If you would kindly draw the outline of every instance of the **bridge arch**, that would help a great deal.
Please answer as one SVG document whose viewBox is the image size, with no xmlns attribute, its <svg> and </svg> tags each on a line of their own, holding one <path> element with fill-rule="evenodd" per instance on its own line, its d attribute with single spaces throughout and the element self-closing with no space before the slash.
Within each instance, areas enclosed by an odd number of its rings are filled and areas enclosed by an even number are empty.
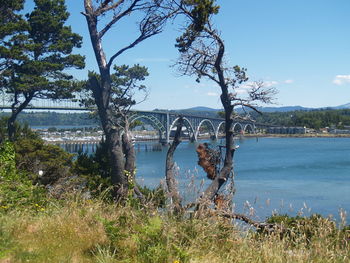
<svg viewBox="0 0 350 263">
<path fill-rule="evenodd" d="M 233 124 L 232 129 L 233 132 L 238 132 L 242 133 L 244 130 L 242 124 L 238 122 L 237 122 Z"/>
<path fill-rule="evenodd" d="M 211 121 L 207 119 L 203 119 L 199 124 L 196 130 L 195 135 L 195 140 L 197 140 L 199 133 L 199 131 L 201 127 L 204 123 L 208 123 L 211 128 L 211 130 L 216 140 L 217 137 L 215 131 L 214 125 Z"/>
<path fill-rule="evenodd" d="M 245 125 L 243 129 L 244 133 L 254 133 L 254 126 L 253 125 L 248 123 L 248 124 Z"/>
<path fill-rule="evenodd" d="M 223 121 L 219 123 L 216 130 L 215 131 L 215 137 L 218 138 L 220 129 L 224 124 L 225 126 L 225 121 Z"/>
<path fill-rule="evenodd" d="M 185 126 L 189 136 L 190 141 L 191 140 L 196 140 L 195 133 L 194 129 L 190 121 L 185 117 L 183 117 L 184 122 L 184 126 Z M 181 118 L 179 117 L 177 117 L 171 124 L 169 128 L 169 136 L 170 138 L 170 133 L 179 119 Z"/>
<path fill-rule="evenodd" d="M 148 124 L 149 124 L 159 132 L 160 141 L 164 135 L 166 131 L 166 129 L 162 123 L 157 117 L 150 115 L 133 115 L 129 120 L 131 124 L 137 120 L 146 120 Z"/>
</svg>

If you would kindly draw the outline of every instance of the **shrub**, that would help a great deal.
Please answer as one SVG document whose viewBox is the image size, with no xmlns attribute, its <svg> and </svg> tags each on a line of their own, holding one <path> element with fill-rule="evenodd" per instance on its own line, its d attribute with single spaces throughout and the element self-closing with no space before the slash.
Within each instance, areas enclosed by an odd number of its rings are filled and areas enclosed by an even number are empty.
<svg viewBox="0 0 350 263">
<path fill-rule="evenodd" d="M 15 161 L 15 153 L 14 148 L 12 143 L 8 142 L 5 142 L 0 145 L 0 207 L 1 211 L 6 211 L 17 208 L 22 207 L 29 207 L 35 210 L 41 209 L 46 200 L 45 191 L 44 189 L 38 186 L 34 186 L 31 181 L 25 173 L 16 170 Z"/>
<path fill-rule="evenodd" d="M 309 244 L 321 238 L 329 240 L 329 244 L 335 245 L 343 244 L 345 240 L 350 238 L 349 231 L 348 232 L 349 225 L 339 230 L 334 220 L 327 218 L 323 217 L 318 214 L 314 214 L 309 217 L 304 217 L 298 216 L 294 217 L 286 215 L 276 215 L 271 217 L 267 219 L 266 223 L 276 223 L 282 225 L 282 230 L 280 234 L 280 238 L 290 240 L 295 243 L 302 243 Z"/>
<path fill-rule="evenodd" d="M 50 145 L 45 145 L 41 139 L 35 138 L 20 138 L 15 141 L 16 159 L 17 168 L 20 170 L 25 171 L 31 174 L 31 177 L 35 183 L 39 183 L 45 185 L 53 184 L 59 179 L 70 175 L 70 170 L 72 163 L 73 155 L 66 152 L 58 146 Z M 39 170 L 43 171 L 43 175 L 39 176 Z"/>
</svg>

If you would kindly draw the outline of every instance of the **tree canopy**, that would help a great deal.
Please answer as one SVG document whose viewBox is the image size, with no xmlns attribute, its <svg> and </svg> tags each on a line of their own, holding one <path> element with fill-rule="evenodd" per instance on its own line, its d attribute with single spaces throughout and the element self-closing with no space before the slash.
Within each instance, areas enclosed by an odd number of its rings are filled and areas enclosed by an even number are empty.
<svg viewBox="0 0 350 263">
<path fill-rule="evenodd" d="M 15 119 L 19 112 L 26 108 L 33 99 L 64 99 L 73 97 L 73 91 L 75 87 L 72 74 L 68 74 L 65 70 L 72 68 L 82 69 L 84 66 L 84 57 L 78 54 L 73 54 L 73 49 L 81 47 L 82 37 L 72 31 L 70 26 L 65 25 L 69 15 L 66 8 L 64 0 L 35 0 L 35 6 L 33 11 L 25 15 L 18 12 L 23 6 L 23 1 L 16 1 L 17 5 L 9 1 L 5 1 L 1 11 L 7 13 L 7 19 L 13 21 L 9 24 L 1 22 L 0 27 L 1 37 L 0 60 L 3 67 L 0 73 L 1 77 L 0 87 L 2 91 L 8 94 L 12 110 L 12 115 L 9 120 L 9 136 L 12 137 L 14 131 L 12 126 Z"/>
</svg>

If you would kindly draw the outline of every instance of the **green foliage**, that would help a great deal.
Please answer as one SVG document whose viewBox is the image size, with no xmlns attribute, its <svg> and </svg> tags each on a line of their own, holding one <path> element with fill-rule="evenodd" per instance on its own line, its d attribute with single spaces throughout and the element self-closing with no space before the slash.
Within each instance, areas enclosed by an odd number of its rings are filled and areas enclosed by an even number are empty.
<svg viewBox="0 0 350 263">
<path fill-rule="evenodd" d="M 73 67 L 80 68 L 84 68 L 84 58 L 79 55 L 70 54 L 75 47 L 80 47 L 82 38 L 78 34 L 72 33 L 70 26 L 64 26 L 65 21 L 68 19 L 69 14 L 66 10 L 63 0 L 37 0 L 35 8 L 32 12 L 26 15 L 26 25 L 21 33 L 14 34 L 2 47 L 5 53 L 0 53 L 2 59 L 12 58 L 6 70 L 2 74 L 6 79 L 2 86 L 8 93 L 13 94 L 15 90 L 20 94 L 51 98 L 64 98 L 73 96 L 68 88 L 72 86 L 71 80 L 72 76 L 61 71 L 65 69 Z"/>
<path fill-rule="evenodd" d="M 138 119 L 134 121 L 130 124 L 129 128 L 130 130 L 138 126 L 142 126 L 142 130 L 143 130 L 145 129 L 144 124 L 141 120 Z"/>
<path fill-rule="evenodd" d="M 168 257 L 168 252 L 166 248 L 166 237 L 164 234 L 163 221 L 158 217 L 148 218 L 145 224 L 135 228 L 136 232 L 133 237 L 136 241 L 138 248 L 138 260 L 144 262 L 166 262 Z"/>
<path fill-rule="evenodd" d="M 269 217 L 266 222 L 269 223 L 276 223 L 282 225 L 283 229 L 281 233 L 281 238 L 286 238 L 294 241 L 295 242 L 302 242 L 306 244 L 309 244 L 316 239 L 322 238 L 331 240 L 331 245 L 341 245 L 345 240 L 350 238 L 350 234 L 348 230 L 350 226 L 346 226 L 341 229 L 338 229 L 335 222 L 318 214 L 314 214 L 309 217 L 304 217 L 298 216 L 294 217 L 286 215 L 278 215 Z M 261 230 L 257 232 L 265 233 Z"/>
<path fill-rule="evenodd" d="M 109 163 L 105 163 L 106 160 L 100 162 L 96 161 L 100 158 L 95 155 L 88 155 L 84 153 L 80 153 L 74 163 L 73 168 L 73 173 L 77 174 L 81 177 L 84 177 L 87 181 L 87 186 L 91 193 L 95 197 L 101 197 L 105 200 L 113 200 L 111 192 L 112 186 L 109 174 L 110 171 L 106 170 L 105 164 L 109 166 Z M 101 160 L 102 159 L 106 158 L 101 156 Z"/>
<path fill-rule="evenodd" d="M 96 126 L 100 123 L 88 113 L 66 113 L 54 112 L 22 112 L 17 116 L 17 121 L 22 124 L 27 123 L 31 126 L 46 126 L 67 125 L 72 125 L 72 123 L 77 126 Z M 0 116 L 9 117 L 10 113 L 2 112 L 4 113 L 0 113 Z M 4 126 L 0 127 L 5 130 L 6 124 L 4 121 Z"/>
<path fill-rule="evenodd" d="M 12 144 L 6 141 L 0 145 L 0 177 L 14 177 L 16 173 L 15 162 L 15 152 Z"/>
<path fill-rule="evenodd" d="M 330 127 L 335 126 L 333 127 L 341 128 L 345 125 L 350 125 L 350 110 L 346 109 L 341 110 L 337 110 L 323 109 L 325 110 L 302 111 L 280 112 L 273 112 L 269 113 L 267 112 L 261 115 L 252 112 L 251 115 L 253 119 L 260 123 L 267 123 L 276 125 L 287 126 L 295 126 L 312 128 L 317 130 L 321 128 Z"/>
<path fill-rule="evenodd" d="M 70 168 L 72 165 L 72 161 L 73 155 L 66 152 L 58 146 L 52 145 L 45 145 L 41 139 L 35 138 L 18 138 L 15 143 L 17 168 L 20 170 L 25 171 L 31 174 L 32 179 L 36 182 L 46 185 L 55 183 L 59 179 L 70 175 Z M 43 171 L 43 175 L 39 176 L 39 170 Z"/>
<path fill-rule="evenodd" d="M 104 141 L 102 141 L 97 145 L 96 150 L 92 155 L 89 155 L 84 153 L 80 153 L 77 158 L 74 164 L 74 171 L 79 174 L 86 175 L 97 175 L 103 178 L 107 178 L 110 177 L 111 170 L 109 153 L 108 152 L 108 144 Z"/>
<path fill-rule="evenodd" d="M 45 145 L 43 140 L 34 132 L 30 128 L 27 124 L 22 125 L 15 123 L 16 128 L 15 141 L 13 145 L 16 153 L 15 158 L 16 168 L 23 173 L 28 175 L 26 176 L 35 182 L 46 185 L 55 183 L 59 179 L 67 176 L 71 174 L 70 171 L 73 161 L 73 155 L 66 152 L 58 146 L 50 145 Z M 4 128 L 0 130 L 0 138 L 5 141 L 6 139 L 6 129 Z M 6 118 L 0 119 L 0 123 L 6 123 Z M 39 177 L 39 171 L 44 173 Z"/>
<path fill-rule="evenodd" d="M 21 172 L 17 171 L 16 167 L 15 158 L 15 152 L 13 144 L 6 142 L 0 145 L 0 213 L 19 208 L 19 207 L 24 208 L 28 207 L 36 211 L 40 210 L 45 202 L 45 190 L 38 186 L 34 186 L 31 181 L 26 174 Z"/>
<path fill-rule="evenodd" d="M 179 259 L 183 262 L 188 259 L 188 255 L 183 249 L 173 244 L 168 244 L 169 238 L 166 231 L 166 222 L 158 215 L 150 217 L 145 213 L 135 210 L 133 215 L 127 212 L 122 212 L 118 218 L 109 219 L 101 217 L 97 219 L 103 224 L 109 243 L 107 244 L 101 249 L 101 247 L 97 247 L 93 254 L 101 253 L 100 250 L 109 251 L 109 253 L 104 252 L 104 254 L 113 255 L 114 260 L 129 260 L 133 262 L 171 262 L 169 258 L 175 258 Z"/>
<path fill-rule="evenodd" d="M 175 45 L 181 53 L 186 52 L 188 49 L 199 35 L 202 30 L 203 30 L 211 15 L 217 14 L 219 10 L 219 6 L 215 4 L 215 0 L 185 0 L 183 2 L 185 13 L 190 19 L 191 23 L 187 27 L 185 31 L 181 36 L 176 39 L 177 44 Z"/>
<path fill-rule="evenodd" d="M 162 186 L 160 184 L 159 186 L 153 189 L 151 189 L 146 186 L 140 187 L 142 186 L 138 186 L 140 191 L 143 195 L 147 203 L 151 203 L 152 204 L 156 207 L 163 208 L 165 207 L 167 198 L 166 193 Z"/>
<path fill-rule="evenodd" d="M 139 84 L 139 82 L 144 80 L 149 74 L 147 68 L 138 64 L 131 67 L 126 65 L 116 66 L 116 64 L 113 68 L 115 72 L 111 75 L 111 89 L 109 99 L 110 107 L 119 111 L 128 111 L 131 107 L 137 103 L 134 95 L 136 91 L 145 93 L 145 97 L 147 94 L 147 89 L 145 85 Z M 89 72 L 89 79 L 86 83 L 82 85 L 84 90 L 88 93 L 85 99 L 81 99 L 81 103 L 88 107 L 95 106 L 95 101 L 90 92 L 99 88 L 95 85 L 101 86 L 101 79 L 100 75 L 94 72 Z"/>
<path fill-rule="evenodd" d="M 84 176 L 87 180 L 87 185 L 94 197 L 101 197 L 101 196 L 107 200 L 113 200 L 111 193 L 112 187 L 110 175 L 111 171 L 107 148 L 107 144 L 103 141 L 98 145 L 95 154 L 89 155 L 84 153 L 80 153 L 74 163 L 73 168 L 73 172 L 80 176 Z M 138 186 L 139 190 L 143 195 L 147 203 L 150 203 L 156 207 L 165 207 L 166 199 L 166 194 L 163 188 L 160 186 L 154 189 L 151 189 L 145 186 Z M 131 193 L 129 203 L 134 207 L 141 207 L 140 200 L 133 197 L 133 190 Z M 134 185 L 131 183 L 129 187 L 133 188 Z"/>
<path fill-rule="evenodd" d="M 30 138 L 37 139 L 39 138 L 39 134 L 38 136 L 34 131 L 33 132 L 27 123 L 21 124 L 20 124 L 17 122 L 15 122 L 14 125 L 17 132 L 16 133 L 14 138 L 15 140 L 21 137 L 22 138 Z M 7 124 L 8 118 L 6 117 L 0 117 L 0 142 L 5 140 L 8 139 Z"/>
<path fill-rule="evenodd" d="M 9 30 L 7 24 L 0 23 L 0 32 L 8 32 L 0 38 L 0 65 L 4 65 L 0 72 L 0 92 L 9 94 L 8 99 L 12 104 L 11 118 L 8 124 L 11 141 L 15 131 L 13 127 L 13 123 L 19 112 L 26 108 L 31 101 L 35 98 L 44 99 L 62 99 L 74 97 L 73 91 L 77 88 L 72 76 L 64 70 L 73 68 L 82 69 L 84 66 L 84 57 L 80 55 L 72 54 L 73 48 L 77 48 L 81 47 L 82 37 L 72 32 L 70 27 L 64 25 L 69 16 L 65 5 L 64 0 L 35 0 L 35 7 L 32 12 L 24 16 L 18 15 L 17 19 L 13 26 L 19 30 Z M 13 5 L 6 1 L 4 9 L 15 11 L 23 7 L 20 5 Z"/>
<path fill-rule="evenodd" d="M 19 30 L 21 30 L 21 26 L 23 26 L 23 23 L 19 14 L 17 12 L 23 8 L 24 0 L 1 0 L 0 3 L 0 43 L 4 40 L 6 36 L 10 35 Z"/>
</svg>

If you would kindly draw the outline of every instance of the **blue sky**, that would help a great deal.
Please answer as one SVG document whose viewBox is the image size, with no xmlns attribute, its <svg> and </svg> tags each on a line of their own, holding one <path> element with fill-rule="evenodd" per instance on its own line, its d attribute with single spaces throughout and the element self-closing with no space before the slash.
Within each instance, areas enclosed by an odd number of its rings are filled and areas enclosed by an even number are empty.
<svg viewBox="0 0 350 263">
<path fill-rule="evenodd" d="M 220 30 L 226 45 L 227 59 L 232 65 L 239 65 L 247 68 L 250 80 L 264 80 L 267 85 L 273 85 L 279 92 L 276 97 L 277 106 L 299 105 L 309 107 L 335 106 L 350 102 L 350 0 L 287 0 L 283 1 L 279 0 L 217 0 L 221 8 L 219 13 L 215 18 L 215 24 Z M 147 100 L 136 108 L 150 110 L 155 108 L 170 109 L 176 109 L 203 106 L 218 108 L 222 107 L 219 100 L 219 88 L 210 82 L 196 83 L 194 78 L 184 77 L 179 76 L 175 69 L 170 67 L 178 56 L 178 51 L 174 48 L 175 38 L 180 35 L 178 21 L 167 27 L 165 32 L 146 41 L 125 53 L 114 62 L 118 64 L 133 64 L 137 63 L 147 66 L 150 74 L 145 83 L 150 88 L 150 94 Z M 84 39 L 83 48 L 78 51 L 86 57 L 86 70 L 79 72 L 73 71 L 77 78 L 82 79 L 86 78 L 88 70 L 96 70 L 96 63 L 91 46 L 85 19 L 80 13 L 83 9 L 83 0 L 65 0 L 71 16 L 68 22 L 72 27 L 74 31 L 82 35 Z M 135 21 L 126 20 L 109 32 L 103 44 L 108 57 L 131 41 L 136 31 Z"/>
</svg>

